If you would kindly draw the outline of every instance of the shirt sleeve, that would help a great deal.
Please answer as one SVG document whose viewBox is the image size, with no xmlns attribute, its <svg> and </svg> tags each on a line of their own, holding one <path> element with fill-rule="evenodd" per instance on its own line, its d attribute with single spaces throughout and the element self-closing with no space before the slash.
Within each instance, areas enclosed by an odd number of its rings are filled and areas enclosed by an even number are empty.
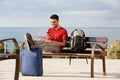
<svg viewBox="0 0 120 80">
<path fill-rule="evenodd" d="M 48 33 L 50 33 L 50 27 L 48 30 Z"/>
</svg>

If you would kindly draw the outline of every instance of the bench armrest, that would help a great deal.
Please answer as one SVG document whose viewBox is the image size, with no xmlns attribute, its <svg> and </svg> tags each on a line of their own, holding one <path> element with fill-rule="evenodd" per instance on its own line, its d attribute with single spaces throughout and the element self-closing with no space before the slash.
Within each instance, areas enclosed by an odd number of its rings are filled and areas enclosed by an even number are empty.
<svg viewBox="0 0 120 80">
<path fill-rule="evenodd" d="M 8 39 L 4 39 L 0 40 L 0 42 L 12 41 L 14 44 L 16 51 L 17 54 L 19 54 L 20 49 L 16 39 L 14 38 L 6 38 Z"/>
<path fill-rule="evenodd" d="M 96 47 L 101 49 L 103 52 L 105 50 L 102 46 L 97 43 L 94 43 L 94 45 L 92 47 L 91 57 L 93 58 L 95 54 L 94 55 Z"/>
</svg>

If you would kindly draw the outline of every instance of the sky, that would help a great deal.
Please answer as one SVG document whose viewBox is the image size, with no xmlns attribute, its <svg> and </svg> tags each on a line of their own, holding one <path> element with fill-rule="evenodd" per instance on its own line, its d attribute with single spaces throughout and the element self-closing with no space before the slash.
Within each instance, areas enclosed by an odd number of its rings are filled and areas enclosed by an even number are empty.
<svg viewBox="0 0 120 80">
<path fill-rule="evenodd" d="M 67 27 L 105 27 L 120 27 L 120 0 L 0 0 L 0 27 L 46 27 L 51 26 L 49 17 L 53 14 L 55 14 L 59 15 L 60 19 L 60 25 Z"/>
</svg>

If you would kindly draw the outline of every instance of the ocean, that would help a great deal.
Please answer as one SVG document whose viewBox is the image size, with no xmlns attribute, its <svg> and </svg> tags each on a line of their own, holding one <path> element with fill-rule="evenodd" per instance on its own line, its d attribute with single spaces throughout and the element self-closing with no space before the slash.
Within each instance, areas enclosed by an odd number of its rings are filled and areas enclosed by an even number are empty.
<svg viewBox="0 0 120 80">
<path fill-rule="evenodd" d="M 12 38 L 16 38 L 18 42 L 23 42 L 23 37 L 27 32 L 31 33 L 32 36 L 42 36 L 46 35 L 47 29 L 50 27 L 0 27 L 0 39 L 9 38 L 14 37 Z M 92 36 L 90 37 L 95 36 L 100 36 L 100 37 L 104 36 L 108 37 L 108 46 L 109 46 L 116 40 L 120 40 L 120 35 L 119 37 L 120 32 L 120 28 L 118 27 L 111 27 L 113 28 L 107 27 L 66 27 L 67 31 L 68 31 L 68 35 L 70 35 L 73 30 L 76 29 L 81 29 L 85 32 L 85 36 Z"/>
</svg>

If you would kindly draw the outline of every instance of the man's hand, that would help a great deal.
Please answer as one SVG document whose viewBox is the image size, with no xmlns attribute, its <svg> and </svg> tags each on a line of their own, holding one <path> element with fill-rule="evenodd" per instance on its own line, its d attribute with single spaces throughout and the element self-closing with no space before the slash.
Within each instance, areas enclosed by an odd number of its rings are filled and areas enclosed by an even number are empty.
<svg viewBox="0 0 120 80">
<path fill-rule="evenodd" d="M 50 41 L 50 36 L 47 35 L 45 38 L 45 42 L 50 42 L 49 39 Z"/>
<path fill-rule="evenodd" d="M 45 42 L 46 42 L 59 45 L 60 46 L 65 46 L 67 41 L 66 40 L 62 42 L 60 42 L 53 40 L 50 39 L 50 36 L 46 36 Z"/>
</svg>

